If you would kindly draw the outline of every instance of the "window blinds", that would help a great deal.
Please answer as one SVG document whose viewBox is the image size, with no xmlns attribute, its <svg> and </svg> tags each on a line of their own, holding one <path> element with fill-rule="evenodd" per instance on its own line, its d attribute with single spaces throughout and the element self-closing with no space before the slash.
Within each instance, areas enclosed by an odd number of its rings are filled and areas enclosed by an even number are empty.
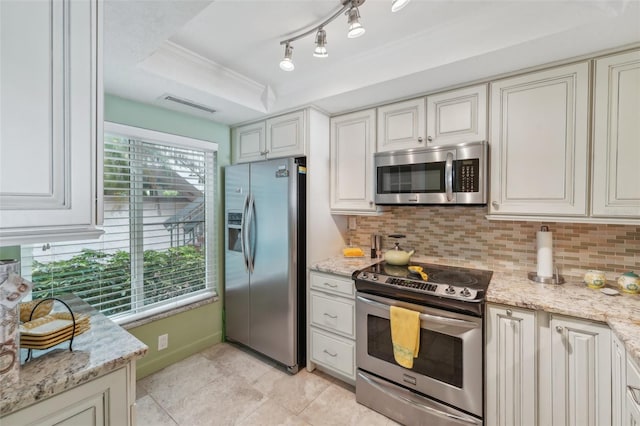
<svg viewBox="0 0 640 426">
<path fill-rule="evenodd" d="M 215 272 L 215 223 L 213 209 L 216 164 L 215 151 L 153 142 L 107 133 L 104 139 L 104 235 L 98 240 L 28 245 L 22 247 L 22 274 L 35 283 L 33 297 L 37 298 L 72 292 L 108 316 L 123 316 L 142 313 L 177 304 L 199 295 L 209 295 L 214 292 Z"/>
</svg>

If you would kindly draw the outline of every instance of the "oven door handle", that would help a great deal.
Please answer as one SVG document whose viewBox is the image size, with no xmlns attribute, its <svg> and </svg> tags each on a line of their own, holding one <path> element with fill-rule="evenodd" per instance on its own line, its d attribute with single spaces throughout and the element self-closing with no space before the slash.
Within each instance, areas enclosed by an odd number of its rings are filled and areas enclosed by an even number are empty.
<svg viewBox="0 0 640 426">
<path fill-rule="evenodd" d="M 454 414 L 441 411 L 436 408 L 420 403 L 411 400 L 388 390 L 368 377 L 359 374 L 359 378 L 363 379 L 370 385 L 379 391 L 403 403 L 411 405 L 422 411 L 427 411 L 435 416 L 446 419 L 457 424 L 474 425 L 479 425 L 479 422 L 475 420 L 458 416 Z"/>
<path fill-rule="evenodd" d="M 480 328 L 481 324 L 476 323 L 462 319 L 452 318 L 436 315 L 424 313 L 420 313 L 419 318 L 423 321 L 445 325 L 467 328 L 468 329 Z M 357 299 L 367 304 L 383 310 L 389 310 L 390 306 L 382 303 L 371 300 L 361 296 L 357 296 Z"/>
</svg>

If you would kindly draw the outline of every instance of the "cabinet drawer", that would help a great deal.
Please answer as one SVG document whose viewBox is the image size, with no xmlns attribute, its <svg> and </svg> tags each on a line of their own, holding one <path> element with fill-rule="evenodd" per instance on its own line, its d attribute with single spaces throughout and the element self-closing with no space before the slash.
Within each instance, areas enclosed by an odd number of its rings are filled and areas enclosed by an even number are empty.
<svg viewBox="0 0 640 426">
<path fill-rule="evenodd" d="M 349 296 L 353 298 L 355 293 L 353 281 L 351 279 L 323 273 L 311 272 L 310 275 L 310 288 L 320 290 L 345 296 Z"/>
<path fill-rule="evenodd" d="M 310 305 L 310 318 L 311 324 L 347 335 L 349 337 L 354 337 L 355 307 L 354 301 L 345 299 L 341 299 L 312 291 L 310 295 L 311 302 Z"/>
<path fill-rule="evenodd" d="M 323 332 L 311 327 L 311 357 L 313 362 L 331 369 L 352 379 L 355 380 L 355 342 L 340 338 Z"/>
</svg>

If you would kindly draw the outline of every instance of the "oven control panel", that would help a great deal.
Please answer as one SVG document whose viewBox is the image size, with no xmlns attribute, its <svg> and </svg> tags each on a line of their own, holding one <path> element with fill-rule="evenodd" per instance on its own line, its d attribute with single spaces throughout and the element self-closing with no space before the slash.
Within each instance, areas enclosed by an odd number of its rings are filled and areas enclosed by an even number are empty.
<svg viewBox="0 0 640 426">
<path fill-rule="evenodd" d="M 475 301 L 478 296 L 478 290 L 473 288 L 430 282 L 394 277 L 376 273 L 361 271 L 355 278 L 359 280 L 365 281 L 379 285 L 388 285 L 414 292 L 421 293 L 427 295 L 438 296 L 446 298 L 470 301 Z"/>
</svg>

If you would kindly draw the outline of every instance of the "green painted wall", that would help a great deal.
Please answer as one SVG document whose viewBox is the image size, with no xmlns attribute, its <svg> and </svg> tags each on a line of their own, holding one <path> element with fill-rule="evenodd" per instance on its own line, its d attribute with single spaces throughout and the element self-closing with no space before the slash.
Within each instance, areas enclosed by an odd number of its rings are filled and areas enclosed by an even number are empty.
<svg viewBox="0 0 640 426">
<path fill-rule="evenodd" d="M 0 247 L 0 259 L 4 260 L 7 259 L 20 259 L 20 247 L 18 246 L 9 246 L 5 247 Z"/>
<path fill-rule="evenodd" d="M 219 207 L 216 212 L 219 238 L 217 248 L 219 266 L 217 280 L 220 297 L 218 301 L 128 330 L 149 347 L 148 355 L 137 362 L 137 377 L 141 378 L 146 376 L 222 340 L 222 294 L 224 275 L 224 264 L 223 257 L 224 249 L 223 190 L 222 167 L 230 163 L 230 127 L 203 119 L 110 95 L 105 95 L 104 120 L 209 141 L 218 142 L 218 186 L 216 203 Z M 165 350 L 157 351 L 157 342 L 158 336 L 165 333 L 169 335 L 169 346 Z"/>
</svg>

